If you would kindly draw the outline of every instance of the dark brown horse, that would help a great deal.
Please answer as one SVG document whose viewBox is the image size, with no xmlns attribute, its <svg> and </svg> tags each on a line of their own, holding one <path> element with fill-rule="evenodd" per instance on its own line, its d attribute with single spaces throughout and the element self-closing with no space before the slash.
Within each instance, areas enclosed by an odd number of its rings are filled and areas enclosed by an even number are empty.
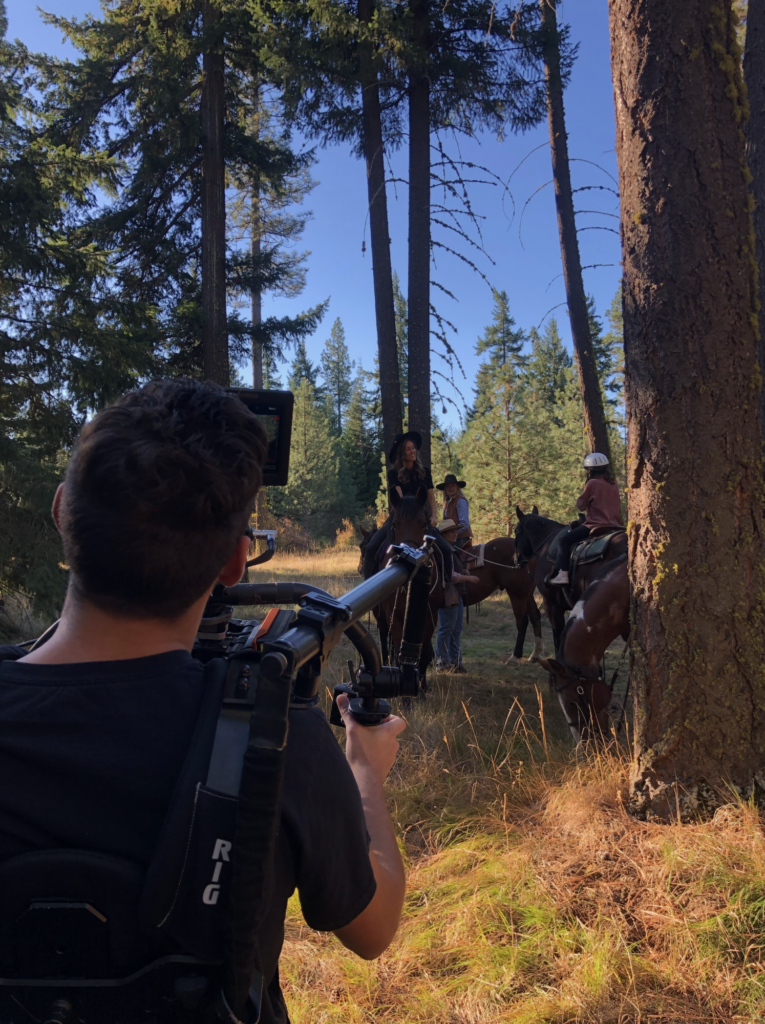
<svg viewBox="0 0 765 1024">
<path fill-rule="evenodd" d="M 419 488 L 416 496 L 400 496 L 395 492 L 391 492 L 391 531 L 393 544 L 406 544 L 412 547 L 420 547 L 430 526 L 429 508 L 425 488 Z M 380 604 L 374 611 L 378 626 L 383 661 L 389 660 L 389 649 L 393 654 L 393 660 L 397 660 L 403 636 L 407 591 L 403 586 L 393 595 Z M 429 612 L 425 617 L 419 666 L 422 691 L 426 691 L 426 671 L 433 658 L 432 638 L 437 621 L 438 611 L 444 604 L 444 591 L 439 582 L 432 565 L 431 572 L 432 591 L 429 601 Z M 438 555 L 434 554 L 432 559 L 433 565 L 437 564 Z M 382 565 L 387 564 L 384 556 Z"/>
<path fill-rule="evenodd" d="M 612 693 L 602 673 L 602 659 L 609 645 L 620 635 L 626 642 L 629 635 L 629 615 L 630 603 L 627 556 L 623 555 L 603 567 L 576 603 L 565 625 L 555 659 L 539 659 L 539 664 L 549 672 L 550 685 L 557 695 L 575 742 L 607 734 L 610 725 L 608 709 Z"/>
<path fill-rule="evenodd" d="M 525 515 L 516 505 L 517 521 L 515 535 L 518 563 L 521 567 L 531 563 L 531 559 L 536 559 L 535 582 L 543 601 L 546 613 L 552 628 L 555 651 L 558 651 L 565 623 L 565 612 L 570 610 L 602 568 L 604 562 L 611 562 L 627 552 L 627 537 L 625 532 L 614 535 L 601 560 L 579 566 L 569 587 L 550 586 L 545 582 L 553 567 L 553 561 L 548 554 L 552 541 L 559 532 L 566 529 L 566 525 L 539 515 L 535 511 Z"/>
<path fill-rule="evenodd" d="M 485 543 L 483 551 L 484 566 L 477 568 L 472 560 L 466 560 L 467 573 L 478 578 L 478 583 L 467 582 L 463 604 L 467 607 L 473 606 L 486 599 L 497 591 L 505 590 L 511 603 L 517 628 L 517 634 L 514 650 L 506 663 L 518 664 L 523 656 L 523 649 L 528 625 L 531 621 L 535 642 L 529 661 L 535 661 L 543 654 L 541 614 L 534 598 L 534 562 L 527 566 L 517 567 L 515 563 L 515 541 L 508 537 L 500 537 Z M 361 553 L 358 572 L 362 575 L 366 543 L 373 534 L 362 529 Z M 470 553 L 479 554 L 479 546 L 464 549 Z M 439 607 L 444 605 L 442 598 Z"/>
</svg>

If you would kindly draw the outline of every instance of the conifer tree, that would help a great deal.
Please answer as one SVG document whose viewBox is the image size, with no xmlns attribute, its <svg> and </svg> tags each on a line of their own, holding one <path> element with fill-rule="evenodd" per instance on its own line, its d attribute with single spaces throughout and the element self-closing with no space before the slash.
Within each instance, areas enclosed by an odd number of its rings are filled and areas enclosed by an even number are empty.
<svg viewBox="0 0 765 1024">
<path fill-rule="evenodd" d="M 265 359 L 284 358 L 284 349 L 313 333 L 326 310 L 326 302 L 295 317 L 263 317 L 263 299 L 268 294 L 289 297 L 299 296 L 305 285 L 307 252 L 295 249 L 312 212 L 299 209 L 316 184 L 310 174 L 312 154 L 302 154 L 293 167 L 278 177 L 264 175 L 259 164 L 250 162 L 233 166 L 229 176 L 231 193 L 228 204 L 229 237 L 232 250 L 229 260 L 228 277 L 229 292 L 236 300 L 246 296 L 250 309 L 250 320 L 230 317 L 229 328 L 238 349 L 242 353 L 249 336 L 252 362 L 252 387 L 264 387 Z M 253 83 L 251 103 L 241 113 L 246 129 L 258 142 L 289 146 L 289 133 L 284 121 L 281 98 L 256 78 Z"/>
<path fill-rule="evenodd" d="M 609 455 L 609 438 L 591 337 L 589 312 L 583 282 L 571 182 L 563 97 L 567 66 L 566 58 L 560 47 L 566 36 L 559 28 L 556 10 L 558 0 L 540 0 L 542 53 L 544 57 L 550 144 L 562 263 L 572 337 L 590 445 L 596 451 Z"/>
<path fill-rule="evenodd" d="M 18 593 L 50 616 L 60 607 L 65 584 L 60 543 L 50 518 L 50 506 L 65 458 L 63 452 L 71 444 L 86 413 L 134 383 L 138 375 L 151 372 L 153 363 L 125 325 L 140 307 L 140 297 L 121 323 L 122 303 L 108 288 L 108 258 L 71 229 L 97 198 L 115 188 L 116 164 L 103 152 L 80 153 L 58 143 L 39 101 L 45 78 L 45 60 L 0 37 L 0 594 Z M 81 300 L 91 291 L 103 296 L 99 304 Z"/>
<path fill-rule="evenodd" d="M 48 60 L 43 66 L 45 110 L 50 112 L 49 136 L 74 153 L 102 152 L 120 162 L 119 190 L 105 188 L 89 217 L 76 227 L 83 241 L 89 241 L 104 253 L 118 253 L 109 266 L 111 279 L 108 293 L 86 294 L 82 302 L 104 301 L 104 294 L 121 299 L 120 317 L 130 320 L 132 333 L 173 370 L 200 374 L 203 365 L 201 337 L 207 338 L 207 369 L 223 382 L 228 383 L 226 334 L 231 333 L 232 353 L 237 359 L 249 354 L 253 329 L 236 317 L 225 319 L 226 276 L 243 265 L 238 258 L 231 267 L 225 264 L 225 196 L 221 192 L 221 148 L 225 134 L 225 170 L 234 180 L 256 167 L 261 178 L 276 184 L 302 165 L 284 139 L 259 139 L 251 127 L 252 81 L 262 70 L 257 60 L 258 35 L 246 10 L 240 5 L 180 4 L 165 0 L 150 4 L 139 1 L 106 6 L 103 19 L 70 20 L 46 16 L 82 54 L 77 62 Z M 265 256 L 256 272 L 272 285 L 278 262 Z M 284 324 L 288 336 L 304 333 L 305 323 Z M 225 122 L 221 128 L 221 82 L 225 95 Z M 260 329 L 278 333 L 278 322 L 272 321 Z M 321 318 L 315 309 L 311 326 Z"/>
<path fill-rule="evenodd" d="M 287 487 L 271 489 L 269 496 L 272 511 L 278 517 L 285 515 L 316 539 L 330 539 L 346 517 L 352 519 L 358 514 L 358 506 L 351 478 L 343 458 L 339 440 L 334 436 L 328 407 L 309 380 L 305 378 L 293 385 L 295 397 L 290 462 L 290 478 Z"/>
<path fill-rule="evenodd" d="M 475 351 L 478 356 L 489 352 L 489 359 L 482 362 L 477 375 L 475 388 L 476 402 L 471 415 L 479 414 L 485 411 L 486 403 L 492 404 L 488 396 L 495 382 L 497 371 L 504 372 L 522 367 L 525 362 L 522 352 L 526 339 L 525 332 L 516 328 L 515 320 L 510 313 L 508 296 L 505 291 L 493 291 L 494 304 L 491 323 L 477 342 Z"/>
<path fill-rule="evenodd" d="M 305 342 L 301 340 L 295 345 L 295 354 L 290 367 L 290 372 L 288 380 L 289 388 L 294 391 L 304 382 L 308 382 L 313 390 L 313 396 L 319 399 L 324 399 L 324 390 L 318 386 L 318 367 L 312 363 L 307 354 Z"/>
<path fill-rule="evenodd" d="M 533 327 L 529 334 L 532 348 L 523 371 L 524 384 L 534 396 L 545 403 L 553 414 L 561 404 L 569 379 L 566 371 L 572 367 L 572 358 L 564 347 L 555 317 L 549 319 L 541 336 Z"/>
<path fill-rule="evenodd" d="M 628 437 L 631 613 L 631 668 L 636 710 L 632 806 L 655 819 L 698 818 L 734 798 L 762 802 L 765 761 L 765 528 L 763 523 L 762 434 L 757 414 L 761 386 L 757 349 L 757 281 L 744 131 L 749 106 L 741 75 L 736 19 L 731 5 L 704 0 L 669 5 L 662 0 L 610 0 L 609 10 L 616 117 L 621 216 Z"/>
<path fill-rule="evenodd" d="M 423 432 L 423 457 L 428 462 L 430 446 L 430 268 L 431 252 L 433 215 L 441 215 L 446 230 L 465 236 L 453 222 L 454 211 L 446 204 L 436 211 L 431 204 L 431 145 L 433 133 L 442 129 L 471 133 L 486 125 L 498 131 L 524 129 L 544 117 L 544 96 L 536 53 L 528 45 L 540 17 L 536 3 L 524 3 L 512 10 L 491 0 L 459 0 L 441 6 L 429 0 L 413 0 L 405 4 L 380 0 L 371 12 L 367 1 L 360 8 L 345 0 L 315 0 L 303 5 L 284 0 L 251 0 L 261 22 L 279 26 L 268 38 L 268 66 L 277 77 L 302 128 L 326 141 L 349 141 L 368 158 L 380 172 L 384 146 L 398 145 L 403 137 L 403 104 L 408 102 L 410 163 L 409 168 L 408 350 L 409 426 Z M 391 443 L 400 403 L 389 375 L 395 361 L 391 333 L 378 331 L 386 440 Z M 382 131 L 368 153 L 362 97 L 379 95 Z M 372 188 L 370 176 L 370 222 L 376 197 L 382 197 L 384 178 Z M 388 237 L 373 238 L 373 252 L 390 249 Z M 383 304 L 392 313 L 392 295 Z M 369 59 L 377 77 L 369 78 Z"/>
<path fill-rule="evenodd" d="M 363 511 L 375 507 L 379 483 L 380 458 L 383 450 L 381 430 L 375 415 L 377 403 L 374 390 L 369 387 L 369 376 L 361 370 L 353 382 L 350 401 L 347 408 L 341 442 L 346 465 L 354 485 L 357 500 Z"/>
<path fill-rule="evenodd" d="M 589 295 L 587 301 L 590 324 L 590 332 L 598 377 L 609 424 L 613 421 L 615 407 L 621 404 L 623 397 L 623 333 L 621 303 L 621 290 L 619 288 L 606 314 L 610 329 L 607 333 L 603 334 L 603 324 L 596 312 L 594 298 Z"/>
<path fill-rule="evenodd" d="M 330 337 L 325 343 L 320 363 L 325 393 L 332 409 L 333 427 L 336 435 L 341 437 L 343 430 L 343 413 L 351 399 L 352 385 L 352 374 L 355 364 L 350 358 L 345 339 L 345 333 L 340 318 L 337 318 L 332 327 Z"/>
</svg>

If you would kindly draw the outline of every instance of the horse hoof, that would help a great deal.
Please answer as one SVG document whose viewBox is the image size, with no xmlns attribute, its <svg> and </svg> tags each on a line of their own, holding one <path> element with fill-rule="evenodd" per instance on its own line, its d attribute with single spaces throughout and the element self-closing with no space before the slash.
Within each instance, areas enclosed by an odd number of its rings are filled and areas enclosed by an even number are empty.
<svg viewBox="0 0 765 1024">
<path fill-rule="evenodd" d="M 516 666 L 521 664 L 521 662 L 514 653 L 510 657 L 505 660 L 504 665 L 512 665 Z"/>
</svg>

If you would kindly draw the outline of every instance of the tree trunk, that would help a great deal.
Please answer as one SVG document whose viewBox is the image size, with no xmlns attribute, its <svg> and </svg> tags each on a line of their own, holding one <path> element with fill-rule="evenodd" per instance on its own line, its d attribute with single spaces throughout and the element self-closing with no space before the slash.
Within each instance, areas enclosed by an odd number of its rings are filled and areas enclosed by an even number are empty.
<svg viewBox="0 0 765 1024">
<path fill-rule="evenodd" d="M 759 271 L 758 280 L 758 295 L 760 306 L 758 317 L 759 327 L 758 356 L 761 373 L 765 376 L 765 0 L 749 0 L 747 8 L 746 29 L 746 43 L 744 59 L 744 76 L 750 108 L 749 118 L 746 124 L 746 159 L 752 178 L 750 188 L 755 204 L 753 214 L 755 237 L 755 251 Z M 759 412 L 761 429 L 765 440 L 765 387 L 760 395 Z"/>
<path fill-rule="evenodd" d="M 411 0 L 415 37 L 423 54 L 420 66 L 413 68 L 409 75 L 409 222 L 408 253 L 408 428 L 419 431 L 423 438 L 421 457 L 427 467 L 431 461 L 430 359 L 430 177 L 431 173 L 430 150 L 430 86 L 427 64 L 428 0 Z"/>
<path fill-rule="evenodd" d="M 210 0 L 202 0 L 203 23 L 206 45 L 203 61 L 203 85 L 201 99 L 202 157 L 201 219 L 202 295 L 202 338 L 203 370 L 206 378 L 226 386 L 230 384 L 226 314 L 226 230 L 224 136 L 225 110 L 223 41 L 220 37 L 220 13 Z"/>
<path fill-rule="evenodd" d="M 609 0 L 621 202 L 626 400 L 628 432 L 629 551 L 632 594 L 632 675 L 635 690 L 637 766 L 631 793 L 635 809 L 662 819 L 703 813 L 732 798 L 728 785 L 763 800 L 765 779 L 765 576 L 756 330 L 756 275 L 742 125 L 746 105 L 730 5 L 713 0 Z"/>
<path fill-rule="evenodd" d="M 261 253 L 260 197 L 256 187 L 253 192 L 251 206 L 252 218 L 251 241 L 251 253 L 254 265 Z M 263 389 L 263 344 L 261 340 L 253 336 L 252 341 L 252 361 L 253 387 L 258 390 Z M 262 291 L 259 280 L 253 280 L 251 288 L 251 321 L 253 329 L 259 327 L 262 322 Z"/>
<path fill-rule="evenodd" d="M 389 229 L 379 88 L 377 75 L 372 66 L 372 57 L 368 47 L 362 47 L 360 54 L 362 83 L 363 142 L 367 176 L 371 251 L 377 334 L 384 446 L 389 451 L 396 435 L 402 432 L 402 404 L 399 374 Z M 371 22 L 373 11 L 373 0 L 358 0 L 358 18 L 365 23 Z"/>
<path fill-rule="evenodd" d="M 262 324 L 262 290 L 259 272 L 255 269 L 259 261 L 262 245 L 262 218 L 259 171 L 255 167 L 251 203 L 251 257 L 254 271 L 251 287 L 251 323 L 254 330 Z M 259 390 L 263 388 L 263 342 L 253 335 L 252 342 L 252 362 L 253 388 Z M 253 108 L 256 119 L 259 112 L 259 87 L 256 83 L 253 99 Z M 257 133 L 257 123 L 255 129 Z"/>
<path fill-rule="evenodd" d="M 551 155 L 563 272 L 572 337 L 582 397 L 586 430 L 591 451 L 601 452 L 610 458 L 610 448 L 603 401 L 592 342 L 576 227 L 570 172 L 560 64 L 560 53 L 555 0 L 540 0 L 543 49 Z"/>
</svg>

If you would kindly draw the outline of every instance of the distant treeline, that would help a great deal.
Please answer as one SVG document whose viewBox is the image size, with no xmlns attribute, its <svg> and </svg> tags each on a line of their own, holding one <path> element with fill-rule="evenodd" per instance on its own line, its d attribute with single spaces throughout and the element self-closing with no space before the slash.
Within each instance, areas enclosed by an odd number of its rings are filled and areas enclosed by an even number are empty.
<svg viewBox="0 0 765 1024">
<path fill-rule="evenodd" d="M 575 366 L 561 339 L 555 318 L 549 319 L 543 331 L 518 329 L 511 314 L 506 292 L 495 292 L 491 321 L 475 345 L 482 359 L 460 430 L 447 427 L 433 413 L 432 470 L 436 483 L 450 470 L 466 480 L 474 530 L 481 540 L 513 532 L 516 504 L 527 510 L 537 503 L 542 514 L 565 521 L 576 516 L 575 500 L 583 483 L 582 460 L 588 449 Z M 340 320 L 336 320 L 317 367 L 308 359 L 302 342 L 290 367 L 288 383 L 296 398 L 289 486 L 268 492 L 268 513 L 278 521 L 291 523 L 285 538 L 290 543 L 331 542 L 346 520 L 369 525 L 387 514 L 378 373 L 353 369 Z M 617 293 L 606 315 L 607 330 L 590 302 L 592 333 L 603 394 L 611 428 L 611 449 L 618 478 L 623 478 L 624 441 L 622 432 L 623 366 L 621 296 Z M 397 326 L 402 367 L 406 364 L 406 304 L 397 287 Z M 407 423 L 406 380 L 402 372 L 403 420 Z"/>
</svg>

